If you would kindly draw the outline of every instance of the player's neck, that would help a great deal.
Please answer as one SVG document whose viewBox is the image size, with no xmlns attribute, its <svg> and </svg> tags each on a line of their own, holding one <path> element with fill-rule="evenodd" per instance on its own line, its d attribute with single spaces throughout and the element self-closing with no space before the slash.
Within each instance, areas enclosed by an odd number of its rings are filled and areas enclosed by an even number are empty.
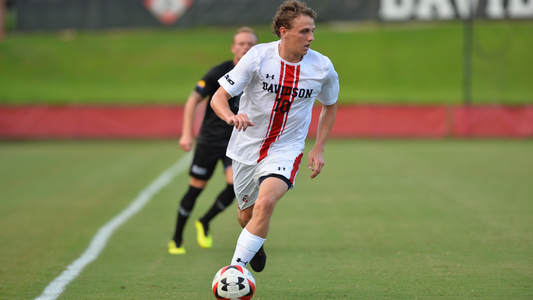
<svg viewBox="0 0 533 300">
<path fill-rule="evenodd" d="M 286 61 L 290 63 L 298 63 L 303 59 L 303 55 L 297 54 L 291 51 L 290 51 L 282 42 L 278 44 L 278 51 L 281 58 Z"/>
</svg>

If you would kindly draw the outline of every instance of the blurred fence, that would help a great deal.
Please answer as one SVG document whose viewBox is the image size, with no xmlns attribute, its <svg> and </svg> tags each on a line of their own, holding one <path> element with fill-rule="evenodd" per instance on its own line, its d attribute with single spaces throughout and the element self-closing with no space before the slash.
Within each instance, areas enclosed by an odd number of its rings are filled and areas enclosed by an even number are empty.
<svg viewBox="0 0 533 300">
<path fill-rule="evenodd" d="M 17 17 L 17 30 L 54 30 L 70 28 L 87 29 L 121 28 L 130 27 L 180 27 L 228 25 L 246 25 L 270 23 L 278 7 L 284 1 L 260 0 L 14 0 Z M 533 19 L 533 0 L 308 0 L 305 2 L 318 13 L 318 21 L 346 21 L 369 20 L 389 21 L 466 19 L 473 15 L 479 19 Z"/>
</svg>

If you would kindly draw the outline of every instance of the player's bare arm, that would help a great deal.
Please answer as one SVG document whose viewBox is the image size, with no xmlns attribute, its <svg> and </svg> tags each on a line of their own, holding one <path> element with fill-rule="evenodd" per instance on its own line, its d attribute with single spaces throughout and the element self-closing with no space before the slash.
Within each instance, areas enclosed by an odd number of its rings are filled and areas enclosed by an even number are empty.
<svg viewBox="0 0 533 300">
<path fill-rule="evenodd" d="M 214 95 L 211 101 L 211 106 L 217 115 L 229 125 L 233 125 L 239 131 L 245 131 L 250 126 L 256 125 L 252 122 L 251 122 L 246 114 L 239 113 L 236 115 L 231 111 L 228 102 L 231 96 L 223 87 L 220 87 Z"/>
<path fill-rule="evenodd" d="M 192 91 L 184 107 L 183 123 L 182 134 L 179 141 L 179 145 L 183 150 L 188 152 L 192 149 L 194 141 L 194 135 L 193 131 L 194 123 L 195 112 L 198 105 L 204 99 L 197 91 Z"/>
<path fill-rule="evenodd" d="M 312 173 L 310 177 L 313 179 L 319 175 L 325 163 L 324 159 L 323 154 L 328 136 L 332 129 L 336 117 L 337 107 L 337 103 L 331 105 L 323 105 L 323 107 L 319 119 L 316 142 L 313 148 L 308 155 L 308 166 Z"/>
</svg>

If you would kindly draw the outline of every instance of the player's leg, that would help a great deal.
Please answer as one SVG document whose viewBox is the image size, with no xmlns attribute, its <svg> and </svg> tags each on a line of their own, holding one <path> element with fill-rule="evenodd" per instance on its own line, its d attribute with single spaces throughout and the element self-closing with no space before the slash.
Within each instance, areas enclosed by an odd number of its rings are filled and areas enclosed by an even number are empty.
<svg viewBox="0 0 533 300">
<path fill-rule="evenodd" d="M 288 190 L 288 185 L 284 180 L 276 176 L 265 176 L 260 186 L 258 196 L 253 209 L 253 214 L 250 220 L 246 226 L 246 229 L 251 233 L 266 239 L 270 225 L 270 220 L 275 207 L 278 202 L 285 194 Z"/>
<path fill-rule="evenodd" d="M 278 155 L 271 155 L 261 162 L 254 171 L 253 175 L 259 186 L 257 199 L 250 210 L 244 210 L 239 200 L 239 206 L 242 210 L 239 214 L 239 221 L 241 225 L 246 227 L 243 231 L 243 240 L 249 239 L 258 241 L 257 244 L 263 239 L 263 241 L 259 247 L 252 248 L 249 245 L 247 249 L 257 251 L 249 262 L 253 270 L 260 273 L 264 268 L 266 263 L 266 255 L 263 245 L 269 230 L 271 216 L 277 203 L 284 195 L 288 190 L 293 188 L 294 180 L 297 174 L 301 159 L 303 154 L 298 152 L 290 153 L 285 152 Z M 234 256 L 233 264 L 239 258 Z M 238 178 L 243 176 L 236 176 L 235 183 Z M 235 193 L 239 194 L 237 188 Z M 250 175 L 245 173 L 245 177 Z"/>
<path fill-rule="evenodd" d="M 197 199 L 207 184 L 215 168 L 218 158 L 211 155 L 209 147 L 199 144 L 196 148 L 192 164 L 189 173 L 191 177 L 189 183 L 189 187 L 182 199 L 179 206 L 174 234 L 172 239 L 168 245 L 168 250 L 170 254 L 185 254 L 185 250 L 183 246 L 183 232 L 188 219 L 193 209 Z"/>
<path fill-rule="evenodd" d="M 209 225 L 210 221 L 214 218 L 221 212 L 231 205 L 235 197 L 235 194 L 233 184 L 233 173 L 231 163 L 231 159 L 225 156 L 225 148 L 222 161 L 223 161 L 225 168 L 226 186 L 219 194 L 215 200 L 213 204 L 206 214 L 197 221 L 195 223 L 197 230 L 197 240 L 200 246 L 204 248 L 210 248 L 212 245 L 212 238 L 209 232 Z"/>
<path fill-rule="evenodd" d="M 182 244 L 183 240 L 182 236 L 187 221 L 194 207 L 196 200 L 206 185 L 207 181 L 191 177 L 188 190 L 182 198 L 179 207 L 177 215 L 177 219 L 174 233 L 173 237 L 168 246 L 170 254 L 185 254 L 185 250 Z"/>
<path fill-rule="evenodd" d="M 258 196 L 253 206 L 247 208 L 239 213 L 239 219 L 244 223 L 249 220 L 238 239 L 236 248 L 231 264 L 237 264 L 245 267 L 253 258 L 257 262 L 251 265 L 252 269 L 257 272 L 263 271 L 266 261 L 266 256 L 264 250 L 260 251 L 267 236 L 270 225 L 270 220 L 275 207 L 278 202 L 288 190 L 288 186 L 286 182 L 278 177 L 270 176 L 265 176 L 263 179 L 259 188 Z M 255 257 L 259 250 L 261 254 L 256 259 Z"/>
<path fill-rule="evenodd" d="M 253 205 L 244 210 L 238 209 L 238 221 L 240 226 L 244 229 L 251 219 L 253 215 Z"/>
<path fill-rule="evenodd" d="M 257 272 L 260 272 L 265 268 L 267 257 L 266 253 L 264 249 L 264 242 L 263 244 L 259 249 L 254 256 L 250 261 L 250 265 L 253 270 Z M 292 183 L 286 178 L 280 175 L 274 174 L 271 175 L 271 177 L 276 177 L 284 181 L 287 185 L 287 190 L 291 188 L 292 187 Z M 269 177 L 270 176 L 266 176 L 262 178 L 265 179 Z"/>
<path fill-rule="evenodd" d="M 255 201 L 258 196 L 258 183 L 254 178 L 255 166 L 243 164 L 233 160 L 234 187 L 239 209 L 238 210 L 238 219 L 239 223 L 243 229 L 240 234 L 231 264 L 233 265 L 238 264 L 245 267 L 254 254 L 260 247 L 264 241 L 262 238 L 251 235 L 245 228 L 246 224 L 251 218 Z M 238 258 L 237 254 L 242 252 L 243 256 Z"/>
</svg>

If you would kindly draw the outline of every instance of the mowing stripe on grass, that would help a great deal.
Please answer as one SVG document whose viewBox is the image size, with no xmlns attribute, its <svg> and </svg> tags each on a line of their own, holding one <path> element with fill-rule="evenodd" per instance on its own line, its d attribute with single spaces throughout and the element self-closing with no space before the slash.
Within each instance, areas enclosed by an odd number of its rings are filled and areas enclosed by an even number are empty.
<svg viewBox="0 0 533 300">
<path fill-rule="evenodd" d="M 108 240 L 115 230 L 143 208 L 157 192 L 167 185 L 173 178 L 182 172 L 188 167 L 193 151 L 190 151 L 164 172 L 156 179 L 134 199 L 130 205 L 99 229 L 97 233 L 93 238 L 89 246 L 80 257 L 67 267 L 65 271 L 47 286 L 43 292 L 36 300 L 51 300 L 55 299 L 61 295 L 67 285 L 80 274 L 83 269 L 91 262 L 96 259 L 105 246 Z"/>
</svg>

